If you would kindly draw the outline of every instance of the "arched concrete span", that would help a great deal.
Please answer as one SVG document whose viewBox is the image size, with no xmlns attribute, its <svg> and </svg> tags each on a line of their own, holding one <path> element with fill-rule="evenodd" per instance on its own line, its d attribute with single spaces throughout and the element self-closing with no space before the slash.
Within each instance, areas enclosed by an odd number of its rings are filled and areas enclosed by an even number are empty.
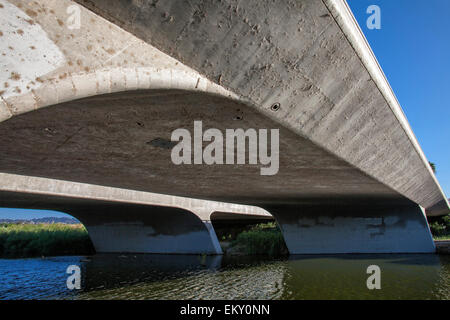
<svg viewBox="0 0 450 320">
<path fill-rule="evenodd" d="M 80 29 L 75 32 L 68 28 L 66 9 L 75 3 L 68 0 L 36 1 L 31 3 L 0 0 L 4 10 L 21 11 L 16 16 L 21 26 L 28 24 L 42 29 L 6 30 L 8 61 L 1 66 L 9 74 L 8 87 L 1 94 L 0 113 L 5 120 L 0 126 L 0 172 L 22 174 L 189 197 L 256 205 L 272 210 L 280 223 L 287 239 L 292 239 L 291 253 L 303 253 L 305 250 L 298 238 L 286 236 L 288 227 L 299 231 L 309 212 L 336 220 L 327 227 L 308 226 L 329 243 L 334 230 L 343 241 L 331 252 L 361 252 L 355 247 L 344 246 L 351 241 L 361 241 L 364 252 L 430 252 L 434 250 L 424 215 L 414 208 L 405 216 L 399 208 L 422 205 L 430 214 L 448 212 L 448 203 L 374 59 L 363 54 L 371 50 L 366 46 L 356 46 L 363 37 L 348 16 L 347 7 L 334 6 L 330 1 L 311 1 L 279 4 L 250 1 L 238 5 L 234 2 L 213 4 L 196 2 L 192 8 L 185 3 L 169 1 L 150 7 L 138 2 L 116 1 L 113 7 L 109 1 L 81 2 L 144 40 L 140 40 L 90 11 L 80 7 Z M 194 120 L 202 120 L 205 128 L 280 129 L 279 171 L 275 176 L 259 176 L 260 165 L 213 165 L 177 166 L 170 160 L 170 133 L 177 128 L 191 128 Z M 21 67 L 35 58 L 22 47 L 22 59 L 13 53 L 17 49 L 10 43 L 20 34 L 42 36 L 42 43 L 52 42 L 54 49 L 37 56 L 46 58 L 38 64 L 44 68 L 27 73 Z M 403 232 L 394 232 L 394 236 L 379 231 L 374 242 L 370 230 L 378 218 L 383 225 L 387 210 L 377 213 L 370 209 L 376 204 L 388 208 L 397 218 L 388 221 Z M 351 225 L 362 233 L 353 238 L 345 226 Z M 393 244 L 401 237 L 416 238 L 399 246 Z M 350 219 L 340 220 L 348 210 Z M 177 60 L 156 49 L 152 45 L 177 58 Z M 53 56 L 55 63 L 50 63 L 46 57 Z M 417 220 L 423 232 L 417 232 Z M 271 108 L 277 102 L 281 108 Z"/>
<path fill-rule="evenodd" d="M 68 214 L 78 219 L 86 228 L 97 253 L 142 253 L 165 254 L 223 254 L 214 229 L 209 221 L 203 221 L 192 211 L 180 208 L 147 204 L 143 205 L 117 202 L 99 201 L 92 199 L 63 198 L 55 196 L 41 196 L 34 194 L 0 192 L 8 201 L 0 201 L 2 206 L 17 207 L 31 209 L 37 209 L 54 210 Z"/>
<path fill-rule="evenodd" d="M 286 0 L 274 2 L 247 1 L 243 3 L 231 0 L 218 3 L 205 3 L 199 0 L 183 3 L 173 0 L 153 5 L 123 0 L 116 0 L 113 7 L 108 0 L 77 0 L 83 5 L 194 69 L 254 105 L 258 111 L 269 116 L 298 134 L 306 137 L 324 149 L 337 156 L 427 209 L 429 214 L 444 214 L 449 211 L 448 202 L 428 163 L 388 82 L 345 0 L 311 0 L 296 2 Z M 270 113 L 273 103 L 279 103 L 281 107 L 277 113 Z"/>
<path fill-rule="evenodd" d="M 224 215 L 216 219 L 227 219 L 242 215 L 244 219 L 257 218 L 264 219 L 273 218 L 268 212 L 256 207 L 201 200 L 85 184 L 43 178 L 6 174 L 0 173 L 0 207 L 18 207 L 22 208 L 56 210 L 72 215 L 83 223 L 87 228 L 97 252 L 175 253 L 186 254 L 198 253 L 221 254 L 222 251 L 211 223 L 211 214 L 219 211 Z"/>
<path fill-rule="evenodd" d="M 1 67 L 0 114 L 0 122 L 14 116 L 48 106 L 85 97 L 110 93 L 142 89 L 167 89 L 196 91 L 236 98 L 237 96 L 205 78 L 197 72 L 119 28 L 105 21 L 87 10 L 83 9 L 80 15 L 81 30 L 71 30 L 67 20 L 68 16 L 66 10 L 75 4 L 71 1 L 38 1 L 33 4 L 38 7 L 32 7 L 20 1 L 11 1 L 1 0 L 1 18 L 2 42 L 0 46 L 2 53 Z"/>
<path fill-rule="evenodd" d="M 42 177 L 136 190 L 219 201 L 249 204 L 280 203 L 321 200 L 331 197 L 346 199 L 382 199 L 395 201 L 404 199 L 400 194 L 338 158 L 321 149 L 307 139 L 299 136 L 246 105 L 224 97 L 183 90 L 137 90 L 90 97 L 58 104 L 13 117 L 0 124 L 0 172 Z M 279 148 L 279 172 L 269 177 L 260 175 L 261 164 L 225 165 L 218 164 L 176 165 L 171 158 L 172 146 L 171 133 L 178 128 L 185 128 L 193 132 L 193 122 L 202 119 L 204 129 L 215 128 L 223 132 L 230 128 L 277 128 L 281 137 Z"/>
<path fill-rule="evenodd" d="M 210 220 L 225 221 L 253 221 L 251 220 L 258 221 L 271 221 L 275 218 L 267 211 L 263 209 L 257 207 L 247 206 L 250 208 L 256 208 L 258 212 L 261 212 L 261 214 L 251 214 L 250 212 L 246 213 L 241 213 L 237 215 L 232 210 L 228 211 L 217 209 L 210 214 Z"/>
</svg>

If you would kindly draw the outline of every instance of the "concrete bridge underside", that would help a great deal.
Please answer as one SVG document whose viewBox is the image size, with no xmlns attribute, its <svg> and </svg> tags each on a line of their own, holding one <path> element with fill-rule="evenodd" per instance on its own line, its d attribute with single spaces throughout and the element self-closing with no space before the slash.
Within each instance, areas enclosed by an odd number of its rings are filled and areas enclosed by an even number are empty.
<svg viewBox="0 0 450 320">
<path fill-rule="evenodd" d="M 187 198 L 79 183 L 43 178 L 5 174 L 0 174 L 0 207 L 55 210 L 66 213 L 80 220 L 85 226 L 97 252 L 106 253 L 117 252 L 197 254 L 223 254 L 219 243 L 212 222 L 229 221 L 241 221 L 245 223 L 253 223 L 273 221 L 273 216 L 263 209 L 256 207 Z"/>
<path fill-rule="evenodd" d="M 253 2 L 164 1 L 153 5 L 127 1 L 80 1 L 81 19 L 80 29 L 75 31 L 66 26 L 66 9 L 75 3 L 67 0 L 37 1 L 30 3 L 1 0 L 0 12 L 8 10 L 12 20 L 32 42 L 35 49 L 14 47 L 19 30 L 4 30 L 2 51 L 9 59 L 0 60 L 7 85 L 0 95 L 0 172 L 30 177 L 30 184 L 11 190 L 14 179 L 2 184 L 1 206 L 14 206 L 21 201 L 20 193 L 35 194 L 34 176 L 71 182 L 194 198 L 259 206 L 272 214 L 280 224 L 290 253 L 433 252 L 434 248 L 423 207 L 431 216 L 448 213 L 448 203 L 383 74 L 343 1 Z M 273 176 L 260 176 L 260 165 L 174 165 L 171 160 L 171 132 L 179 128 L 193 129 L 194 120 L 202 120 L 204 129 L 280 129 L 279 172 Z M 70 213 L 82 220 L 96 212 L 104 212 L 87 224 L 93 240 L 104 231 L 97 226 L 102 218 L 104 223 L 134 220 L 146 210 L 130 201 L 129 209 L 123 204 L 85 200 L 82 204 L 74 201 Z M 140 219 L 156 230 L 155 222 L 184 224 L 197 231 L 200 224 L 182 209 L 155 211 L 155 220 Z M 39 42 L 52 44 L 40 49 Z"/>
</svg>

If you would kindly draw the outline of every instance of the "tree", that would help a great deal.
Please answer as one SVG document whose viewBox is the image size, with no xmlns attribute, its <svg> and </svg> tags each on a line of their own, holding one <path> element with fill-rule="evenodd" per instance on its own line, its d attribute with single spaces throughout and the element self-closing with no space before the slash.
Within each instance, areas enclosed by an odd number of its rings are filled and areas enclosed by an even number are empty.
<svg viewBox="0 0 450 320">
<path fill-rule="evenodd" d="M 429 162 L 430 167 L 431 166 L 433 173 L 436 173 L 436 166 L 433 162 Z"/>
</svg>

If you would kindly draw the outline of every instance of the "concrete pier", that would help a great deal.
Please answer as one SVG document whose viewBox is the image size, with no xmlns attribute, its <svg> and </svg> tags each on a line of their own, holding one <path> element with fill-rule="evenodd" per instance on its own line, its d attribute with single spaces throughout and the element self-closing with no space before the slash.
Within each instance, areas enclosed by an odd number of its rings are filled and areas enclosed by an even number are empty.
<svg viewBox="0 0 450 320">
<path fill-rule="evenodd" d="M 210 221 L 202 221 L 192 212 L 178 208 L 146 205 L 114 204 L 94 205 L 75 209 L 70 207 L 66 212 L 78 218 L 86 227 L 97 252 L 107 253 L 116 252 L 187 254 L 223 254 L 218 240 Z"/>
<path fill-rule="evenodd" d="M 435 247 L 423 209 L 413 203 L 408 203 L 383 205 L 381 198 L 379 202 L 365 203 L 341 203 L 294 205 L 282 205 L 265 208 L 273 214 L 280 226 L 287 246 L 291 254 L 310 254 L 372 253 L 435 253 Z"/>
</svg>

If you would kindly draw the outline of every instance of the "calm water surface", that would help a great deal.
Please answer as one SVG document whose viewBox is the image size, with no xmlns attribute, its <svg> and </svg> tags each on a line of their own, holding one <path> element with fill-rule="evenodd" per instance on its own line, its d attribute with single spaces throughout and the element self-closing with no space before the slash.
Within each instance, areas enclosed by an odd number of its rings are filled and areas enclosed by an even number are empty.
<svg viewBox="0 0 450 320">
<path fill-rule="evenodd" d="M 89 257 L 69 256 L 63 257 L 23 259 L 0 259 L 0 299 L 446 299 L 450 299 L 450 256 L 425 254 L 421 255 L 353 255 L 331 256 L 293 256 L 280 260 L 273 260 L 251 257 L 241 257 L 162 255 L 118 255 L 108 254 Z M 66 270 L 69 265 L 80 265 L 82 276 L 82 289 L 70 291 L 66 286 Z M 381 290 L 368 290 L 366 286 L 367 275 L 366 270 L 368 266 L 375 264 L 381 268 Z"/>
</svg>

